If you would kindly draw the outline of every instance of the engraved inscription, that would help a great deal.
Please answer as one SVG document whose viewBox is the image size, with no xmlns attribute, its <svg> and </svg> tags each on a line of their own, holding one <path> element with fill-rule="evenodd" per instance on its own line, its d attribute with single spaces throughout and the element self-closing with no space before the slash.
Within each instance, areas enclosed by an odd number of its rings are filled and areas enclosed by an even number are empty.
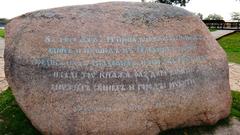
<svg viewBox="0 0 240 135">
<path fill-rule="evenodd" d="M 50 84 L 50 90 L 57 92 L 79 92 L 83 95 L 88 95 L 92 93 L 111 94 L 124 93 L 128 92 L 138 94 L 144 94 L 159 93 L 163 91 L 169 91 L 181 89 L 185 89 L 187 87 L 195 87 L 200 79 L 202 74 L 194 68 L 194 63 L 203 63 L 208 59 L 207 54 L 196 54 L 198 49 L 202 49 L 200 41 L 206 40 L 202 35 L 165 35 L 143 36 L 136 35 L 134 36 L 108 36 L 82 35 L 78 37 L 66 36 L 55 37 L 51 35 L 48 35 L 43 38 L 46 48 L 45 52 L 49 57 L 41 57 L 32 59 L 31 63 L 38 68 L 49 69 L 47 77 L 54 80 L 54 83 Z M 74 109 L 75 112 L 89 113 L 90 112 L 99 112 L 120 111 L 116 108 L 111 106 L 87 106 L 77 105 Z M 142 104 L 131 103 L 124 109 L 131 111 L 140 111 L 148 108 Z M 159 108 L 165 106 L 161 103 L 156 103 L 152 107 Z M 78 59 L 63 59 L 66 57 L 74 57 Z M 175 43 L 180 41 L 181 42 L 180 46 Z M 180 66 L 188 66 L 188 68 L 183 68 Z M 118 55 L 123 58 L 118 59 Z M 199 77 L 194 77 L 197 73 Z M 96 70 L 89 70 L 92 68 Z"/>
</svg>

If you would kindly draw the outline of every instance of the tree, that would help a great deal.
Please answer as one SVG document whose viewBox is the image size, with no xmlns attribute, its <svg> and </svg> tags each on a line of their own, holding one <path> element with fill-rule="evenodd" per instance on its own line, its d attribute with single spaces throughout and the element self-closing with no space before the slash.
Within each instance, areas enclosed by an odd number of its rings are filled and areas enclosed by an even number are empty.
<svg viewBox="0 0 240 135">
<path fill-rule="evenodd" d="M 0 23 L 6 24 L 6 22 L 7 24 L 9 20 L 4 18 L 0 18 Z"/>
<path fill-rule="evenodd" d="M 223 20 L 223 17 L 221 15 L 215 14 L 209 14 L 207 18 L 203 19 L 206 20 Z"/>
<path fill-rule="evenodd" d="M 186 6 L 186 2 L 187 3 L 191 0 L 157 0 L 154 2 L 161 3 L 170 4 L 170 5 L 174 4 L 182 6 Z M 240 1 L 240 0 L 236 0 L 236 1 Z M 141 0 L 144 1 L 146 0 Z"/>
<path fill-rule="evenodd" d="M 231 15 L 231 19 L 234 20 L 238 20 L 236 21 L 240 22 L 240 12 L 233 12 Z"/>
<path fill-rule="evenodd" d="M 202 21 L 203 19 L 203 14 L 199 13 L 195 13 L 196 17 L 197 15 Z"/>
<path fill-rule="evenodd" d="M 170 5 L 175 4 L 178 5 L 183 6 L 187 5 L 185 4 L 187 3 L 191 0 L 157 0 L 154 2 L 161 3 L 170 4 Z"/>
</svg>

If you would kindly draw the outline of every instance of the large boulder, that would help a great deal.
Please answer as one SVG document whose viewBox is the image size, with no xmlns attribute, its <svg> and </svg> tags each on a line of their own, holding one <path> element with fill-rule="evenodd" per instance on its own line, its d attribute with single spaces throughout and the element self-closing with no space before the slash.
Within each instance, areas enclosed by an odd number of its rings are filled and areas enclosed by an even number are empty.
<svg viewBox="0 0 240 135">
<path fill-rule="evenodd" d="M 19 105 L 36 128 L 44 134 L 60 135 L 95 134 L 119 134 L 126 135 L 157 134 L 166 129 L 206 124 L 215 124 L 218 120 L 228 116 L 231 103 L 227 62 L 226 55 L 223 50 L 212 36 L 205 25 L 200 19 L 189 12 L 180 8 L 163 4 L 151 3 L 140 3 L 112 2 L 91 5 L 75 6 L 44 10 L 28 13 L 13 19 L 6 27 L 5 70 L 7 80 Z"/>
</svg>

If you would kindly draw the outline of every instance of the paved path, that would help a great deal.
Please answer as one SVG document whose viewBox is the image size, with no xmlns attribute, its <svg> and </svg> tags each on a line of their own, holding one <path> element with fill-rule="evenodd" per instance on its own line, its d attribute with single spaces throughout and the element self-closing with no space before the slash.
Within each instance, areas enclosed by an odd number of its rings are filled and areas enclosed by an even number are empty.
<svg viewBox="0 0 240 135">
<path fill-rule="evenodd" d="M 7 82 L 5 78 L 4 69 L 4 61 L 3 57 L 5 44 L 4 43 L 4 39 L 0 38 L 0 93 L 3 89 L 4 91 L 8 86 Z"/>
<path fill-rule="evenodd" d="M 229 72 L 230 84 L 231 90 L 235 90 L 240 91 L 240 64 L 233 63 L 229 63 Z"/>
<path fill-rule="evenodd" d="M 230 84 L 231 90 L 236 90 L 240 91 L 240 64 L 230 63 L 229 64 L 229 72 Z M 223 36 L 234 32 L 234 30 L 216 30 L 218 31 L 211 32 L 213 36 L 217 39 Z"/>
<path fill-rule="evenodd" d="M 216 39 L 217 39 L 223 36 L 234 32 L 234 30 L 217 30 L 213 32 L 211 32 L 212 34 L 215 38 Z"/>
</svg>

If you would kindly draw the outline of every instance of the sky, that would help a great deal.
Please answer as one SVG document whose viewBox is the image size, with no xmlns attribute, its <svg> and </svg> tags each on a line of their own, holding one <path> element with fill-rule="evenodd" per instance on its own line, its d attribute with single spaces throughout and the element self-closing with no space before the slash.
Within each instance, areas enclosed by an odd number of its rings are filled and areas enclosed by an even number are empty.
<svg viewBox="0 0 240 135">
<path fill-rule="evenodd" d="M 110 1 L 126 1 L 137 2 L 141 2 L 141 0 L 0 0 L 0 18 L 5 18 L 10 19 L 25 13 L 37 10 L 51 8 L 65 6 L 74 5 L 78 5 L 89 4 L 105 2 Z M 190 1 L 184 8 L 192 12 L 198 13 L 202 13 L 205 19 L 209 14 L 211 14 L 215 13 L 220 15 L 224 17 L 225 20 L 230 20 L 231 18 L 231 13 L 234 12 L 240 12 L 240 1 L 234 0 L 190 0 Z"/>
</svg>

